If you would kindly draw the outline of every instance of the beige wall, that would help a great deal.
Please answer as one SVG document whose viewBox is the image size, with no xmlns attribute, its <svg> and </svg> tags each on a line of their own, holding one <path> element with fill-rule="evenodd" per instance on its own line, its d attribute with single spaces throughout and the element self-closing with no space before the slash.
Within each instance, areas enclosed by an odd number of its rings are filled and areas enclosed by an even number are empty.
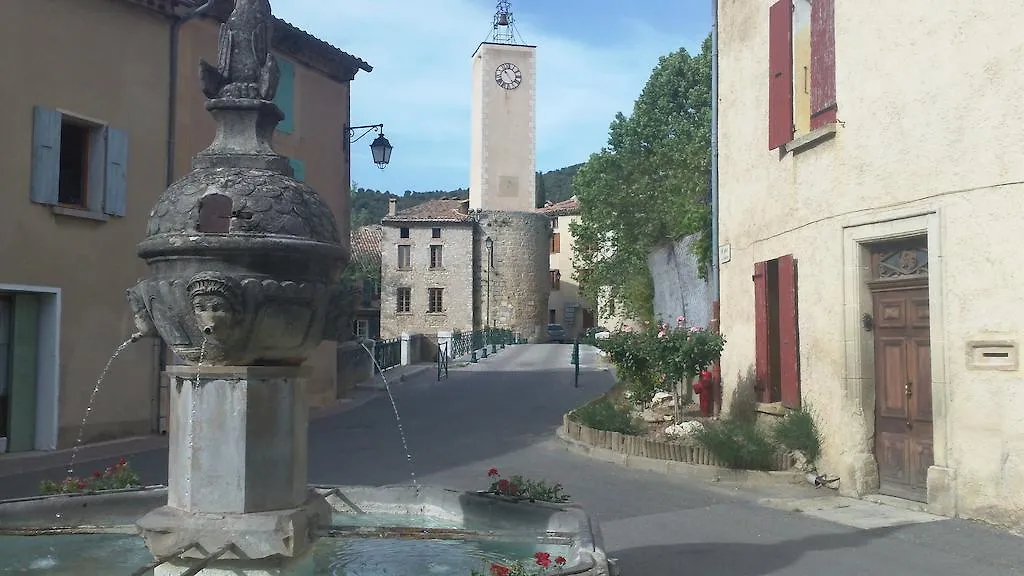
<svg viewBox="0 0 1024 576">
<path fill-rule="evenodd" d="M 556 310 L 556 322 L 563 324 L 569 337 L 574 337 L 583 332 L 583 308 L 593 309 L 591 305 L 584 300 L 580 294 L 579 286 L 574 277 L 575 269 L 573 265 L 574 251 L 574 241 L 569 225 L 580 218 L 577 214 L 552 217 L 553 228 L 551 232 L 560 234 L 560 252 L 550 254 L 549 270 L 558 270 L 561 274 L 560 286 L 559 290 L 552 289 L 549 296 L 548 305 L 548 310 Z M 566 303 L 579 305 L 572 326 L 567 325 L 566 318 Z M 597 319 L 595 314 L 595 323 Z"/>
<path fill-rule="evenodd" d="M 536 207 L 535 164 L 536 51 L 534 47 L 500 44 L 482 43 L 473 57 L 471 117 L 470 209 L 509 211 L 531 211 Z M 504 63 L 512 63 L 518 67 L 522 76 L 521 86 L 507 91 L 496 83 L 495 68 Z"/>
<path fill-rule="evenodd" d="M 150 208 L 164 187 L 168 80 L 167 70 L 170 22 L 151 12 L 119 0 L 5 0 L 0 3 L 0 20 L 5 26 L 0 38 L 0 65 L 6 80 L 0 85 L 5 141 L 0 159 L 0 174 L 4 175 L 3 225 L 0 229 L 0 283 L 60 288 L 61 310 L 59 368 L 59 446 L 74 443 L 91 391 L 112 350 L 134 331 L 124 293 L 145 271 L 144 263 L 135 254 L 135 244 L 143 237 Z M 57 214 L 49 207 L 29 202 L 33 125 L 33 108 L 37 105 L 58 109 L 128 132 L 127 215 L 102 221 Z M 128 348 L 115 363 L 97 397 L 85 436 L 86 441 L 117 435 L 148 433 L 150 429 L 151 400 L 155 394 L 155 356 L 152 344 L 144 342 Z"/>
<path fill-rule="evenodd" d="M 299 63 L 293 58 L 285 57 L 295 65 L 294 100 L 294 131 L 289 134 L 278 131 L 273 142 L 279 153 L 303 161 L 305 168 L 305 181 L 313 187 L 330 207 L 336 218 L 342 242 L 349 243 L 349 202 L 350 168 L 342 143 L 346 140 L 344 129 L 348 122 L 350 109 L 349 84 L 336 82 Z M 210 19 L 188 22 L 182 29 L 180 42 L 178 99 L 179 103 L 175 173 L 180 176 L 188 172 L 192 155 L 206 148 L 212 141 L 215 124 L 204 108 L 205 100 L 199 85 L 198 64 L 200 58 L 216 63 L 217 53 L 218 23 Z M 335 343 L 326 342 L 315 351 L 308 363 L 314 369 L 310 381 L 311 401 L 315 405 L 334 401 L 336 374 Z"/>
<path fill-rule="evenodd" d="M 754 362 L 753 263 L 792 253 L 798 261 L 801 388 L 826 437 L 821 471 L 840 476 L 843 491 L 856 494 L 875 490 L 872 449 L 874 388 L 870 346 L 858 322 L 864 307 L 863 244 L 874 239 L 926 234 L 929 246 L 935 466 L 928 473 L 929 502 L 935 510 L 1024 528 L 1024 382 L 1020 371 L 971 370 L 966 363 L 968 341 L 1001 339 L 1019 345 L 1024 334 L 1024 302 L 1018 290 L 1023 277 L 1016 262 L 1022 237 L 1018 206 L 1024 190 L 1024 112 L 1017 103 L 1024 92 L 1018 22 L 1024 20 L 1024 4 L 962 4 L 938 10 L 928 0 L 908 0 L 887 11 L 885 19 L 848 3 L 835 3 L 838 133 L 810 148 L 784 154 L 767 150 L 767 81 L 768 3 L 720 0 L 720 172 L 721 243 L 731 245 L 731 260 L 721 266 L 722 329 L 728 341 L 721 365 L 727 393 Z"/>
</svg>

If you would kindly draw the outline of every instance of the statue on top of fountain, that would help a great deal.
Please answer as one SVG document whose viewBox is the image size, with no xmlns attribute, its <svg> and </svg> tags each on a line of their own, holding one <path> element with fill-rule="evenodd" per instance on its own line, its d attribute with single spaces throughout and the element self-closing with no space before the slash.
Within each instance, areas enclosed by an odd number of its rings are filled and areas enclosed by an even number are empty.
<svg viewBox="0 0 1024 576">
<path fill-rule="evenodd" d="M 341 240 L 334 212 L 312 188 L 295 178 L 289 161 L 272 147 L 273 130 L 285 116 L 273 102 L 279 76 L 276 58 L 270 51 L 273 18 L 268 0 L 236 0 L 230 16 L 220 29 L 218 66 L 201 61 L 200 72 L 207 108 L 218 125 L 213 143 L 193 158 L 192 170 L 163 193 L 151 211 L 146 238 L 139 244 L 138 253 L 148 263 L 150 274 L 128 292 L 133 317 L 141 335 L 160 335 L 179 357 L 194 365 L 298 365 L 324 340 L 342 341 L 351 338 L 350 306 L 340 279 L 350 253 Z"/>
<path fill-rule="evenodd" d="M 219 36 L 219 60 L 216 68 L 204 60 L 200 61 L 200 78 L 203 92 L 210 99 L 224 98 L 274 100 L 280 72 L 276 60 L 268 49 L 272 36 L 272 15 L 269 0 L 236 0 L 235 7 L 226 23 L 221 25 Z"/>
</svg>

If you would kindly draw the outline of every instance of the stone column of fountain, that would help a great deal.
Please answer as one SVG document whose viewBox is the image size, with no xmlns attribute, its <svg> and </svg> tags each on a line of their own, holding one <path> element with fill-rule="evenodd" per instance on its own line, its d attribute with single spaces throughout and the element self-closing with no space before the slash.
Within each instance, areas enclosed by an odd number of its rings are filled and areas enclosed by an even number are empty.
<svg viewBox="0 0 1024 576">
<path fill-rule="evenodd" d="M 338 277 L 348 258 L 331 211 L 311 188 L 293 178 L 288 159 L 274 152 L 271 139 L 283 113 L 272 103 L 279 75 L 275 58 L 269 52 L 272 20 L 269 0 L 237 0 L 229 20 L 221 27 L 217 67 L 201 61 L 201 78 L 208 109 L 218 124 L 214 143 L 194 158 L 191 172 L 168 188 L 154 207 L 138 254 L 147 261 L 151 273 L 128 293 L 137 326 L 145 335 L 159 335 L 190 365 L 169 367 L 171 405 L 168 503 L 139 520 L 139 529 L 155 558 L 172 558 L 157 570 L 157 576 L 192 574 L 202 564 L 201 574 L 295 574 L 311 551 L 316 526 L 330 522 L 330 506 L 307 487 L 307 414 L 304 359 L 322 340 L 337 340 L 347 311 L 342 309 Z"/>
</svg>

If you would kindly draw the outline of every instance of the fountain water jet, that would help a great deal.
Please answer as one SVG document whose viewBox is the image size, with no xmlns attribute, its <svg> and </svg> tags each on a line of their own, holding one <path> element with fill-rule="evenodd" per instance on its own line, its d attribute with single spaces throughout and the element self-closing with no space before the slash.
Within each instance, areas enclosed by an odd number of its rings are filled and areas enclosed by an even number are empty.
<svg viewBox="0 0 1024 576">
<path fill-rule="evenodd" d="M 348 258 L 331 211 L 311 188 L 293 178 L 288 159 L 274 152 L 271 140 L 282 113 L 272 102 L 278 81 L 277 61 L 269 52 L 272 18 L 268 0 L 236 0 L 232 14 L 220 30 L 218 66 L 201 63 L 202 86 L 218 128 L 213 143 L 193 159 L 192 171 L 168 188 L 153 207 L 146 236 L 137 249 L 151 272 L 127 293 L 139 337 L 159 336 L 188 364 L 170 368 L 169 486 L 83 495 L 64 495 L 0 502 L 0 558 L 31 566 L 40 557 L 18 558 L 27 538 L 90 538 L 88 566 L 81 548 L 44 540 L 48 561 L 57 565 L 77 562 L 67 574 L 123 574 L 125 558 L 160 576 L 325 574 L 358 566 L 373 573 L 422 575 L 424 560 L 432 572 L 467 575 L 469 560 L 529 558 L 533 551 L 549 550 L 569 560 L 560 573 L 605 576 L 614 572 L 603 550 L 599 529 L 580 508 L 416 485 L 375 488 L 307 485 L 306 356 L 322 342 L 350 338 L 348 300 L 339 278 Z M 456 549 L 419 546 L 461 538 Z M 128 534 L 137 530 L 144 540 L 148 553 Z M 412 538 L 423 542 L 403 547 L 397 542 Z M 439 565 L 458 556 L 463 564 Z M 313 546 L 324 535 L 330 544 Z M 506 548 L 482 546 L 495 541 Z"/>
</svg>

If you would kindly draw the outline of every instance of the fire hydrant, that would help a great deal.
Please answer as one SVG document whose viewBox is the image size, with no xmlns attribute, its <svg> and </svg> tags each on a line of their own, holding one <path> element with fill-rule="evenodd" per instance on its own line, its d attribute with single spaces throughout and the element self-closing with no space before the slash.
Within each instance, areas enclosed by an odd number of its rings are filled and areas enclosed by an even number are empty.
<svg viewBox="0 0 1024 576">
<path fill-rule="evenodd" d="M 714 385 L 712 372 L 708 370 L 704 370 L 700 374 L 697 381 L 694 385 L 693 390 L 699 397 L 699 406 L 702 417 L 710 417 L 712 413 L 713 393 Z"/>
</svg>

